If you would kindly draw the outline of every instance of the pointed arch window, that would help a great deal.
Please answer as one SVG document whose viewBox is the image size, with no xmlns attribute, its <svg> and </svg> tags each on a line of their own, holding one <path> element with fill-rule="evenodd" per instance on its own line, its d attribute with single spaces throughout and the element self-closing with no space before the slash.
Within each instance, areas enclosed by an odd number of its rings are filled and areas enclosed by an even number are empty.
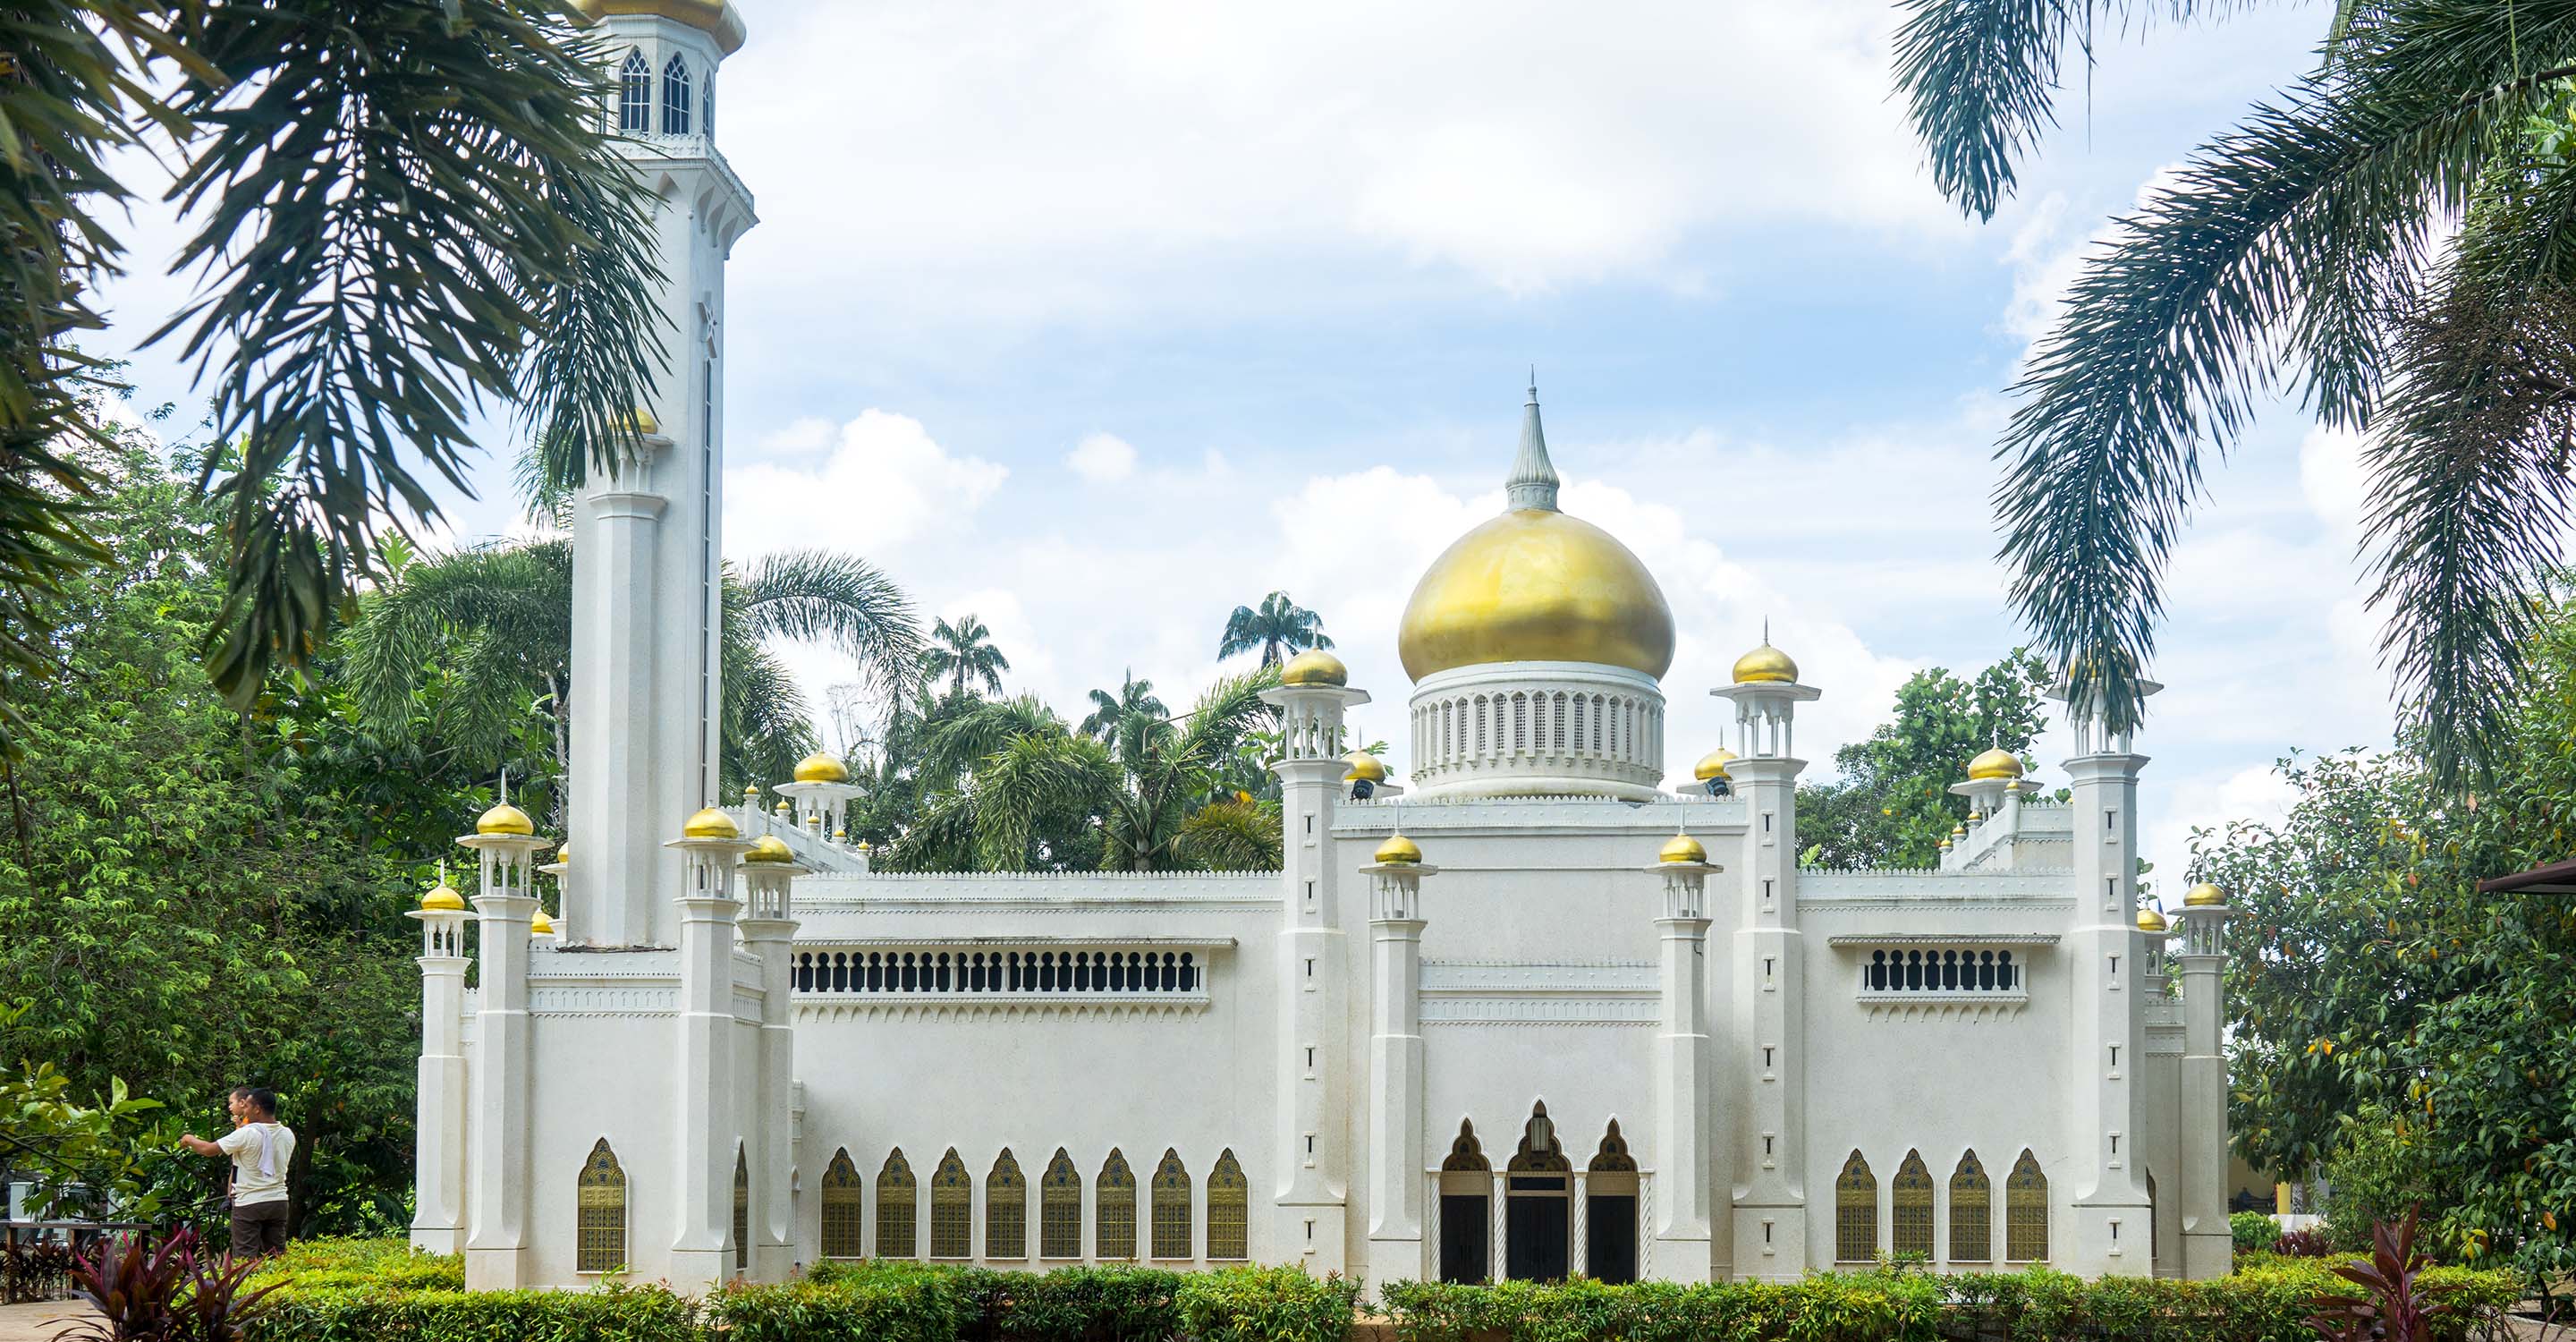
<svg viewBox="0 0 2576 1342">
<path fill-rule="evenodd" d="M 2006 1188 L 2006 1257 L 2011 1262 L 2044 1262 L 2049 1256 L 2049 1220 L 2047 1180 L 2032 1152 L 2025 1147 L 2008 1176 Z"/>
<path fill-rule="evenodd" d="M 620 69 L 617 90 L 618 112 L 617 126 L 621 133 L 650 134 L 652 127 L 652 72 L 641 50 L 630 50 Z"/>
<path fill-rule="evenodd" d="M 1152 1178 L 1152 1213 L 1151 1256 L 1158 1259 L 1187 1259 L 1192 1257 L 1192 1181 L 1175 1150 L 1168 1147 Z"/>
<path fill-rule="evenodd" d="M 1137 1181 L 1121 1151 L 1114 1147 L 1104 1162 L 1098 1181 L 1095 1238 L 1095 1256 L 1105 1260 L 1133 1260 L 1137 1255 Z"/>
<path fill-rule="evenodd" d="M 930 1193 L 930 1258 L 972 1258 L 972 1178 L 954 1147 L 948 1149 L 933 1171 Z"/>
<path fill-rule="evenodd" d="M 820 1194 L 820 1254 L 826 1259 L 856 1259 L 864 1256 L 862 1209 L 862 1179 L 844 1147 L 836 1151 L 822 1178 Z"/>
<path fill-rule="evenodd" d="M 1949 1182 L 1949 1259 L 1954 1262 L 1977 1263 L 1992 1261 L 1991 1202 L 1991 1181 L 1973 1149 L 1963 1154 Z"/>
<path fill-rule="evenodd" d="M 1919 1152 L 1910 1149 L 1890 1183 L 1892 1207 L 1892 1249 L 1896 1255 L 1915 1255 L 1929 1260 L 1934 1251 L 1934 1183 Z"/>
<path fill-rule="evenodd" d="M 1074 1259 L 1081 1257 L 1082 1179 L 1064 1148 L 1059 1147 L 1042 1175 L 1040 1189 L 1040 1255 L 1045 1258 Z"/>
<path fill-rule="evenodd" d="M 1638 1168 L 1615 1118 L 1609 1121 L 1604 1135 L 1588 1166 L 1586 1202 L 1586 1273 L 1595 1279 L 1613 1285 L 1637 1280 L 1640 1209 Z"/>
<path fill-rule="evenodd" d="M 1491 1172 L 1470 1120 L 1462 1119 L 1459 1132 L 1441 1166 L 1439 1209 L 1439 1280 L 1451 1283 L 1476 1283 L 1491 1275 L 1490 1233 Z"/>
<path fill-rule="evenodd" d="M 746 1150 L 738 1143 L 736 1168 L 733 1175 L 731 1232 L 733 1243 L 733 1261 L 736 1274 L 748 1272 L 750 1253 L 750 1192 Z"/>
<path fill-rule="evenodd" d="M 585 1161 L 577 1185 L 576 1271 L 580 1273 L 609 1273 L 623 1268 L 627 1261 L 627 1181 L 609 1143 L 600 1138 Z"/>
<path fill-rule="evenodd" d="M 1248 1182 L 1233 1152 L 1226 1148 L 1208 1177 L 1208 1257 L 1213 1260 L 1248 1260 Z"/>
<path fill-rule="evenodd" d="M 890 1153 L 876 1178 L 877 1215 L 876 1224 L 876 1257 L 913 1259 L 917 1254 L 917 1194 L 916 1179 L 899 1147 Z"/>
<path fill-rule="evenodd" d="M 986 1185 L 986 1238 L 985 1257 L 993 1259 L 1018 1259 L 1027 1257 L 1026 1203 L 1027 1195 L 1025 1178 L 1011 1151 L 1004 1147 L 989 1173 Z"/>
<path fill-rule="evenodd" d="M 660 131 L 666 135 L 685 135 L 690 133 L 693 103 L 694 83 L 689 65 L 681 55 L 674 54 L 663 68 L 662 79 L 663 106 Z"/>
<path fill-rule="evenodd" d="M 1873 1172 L 1861 1152 L 1853 1150 L 1836 1181 L 1836 1261 L 1855 1263 L 1874 1262 L 1877 1256 L 1877 1184 Z"/>
</svg>

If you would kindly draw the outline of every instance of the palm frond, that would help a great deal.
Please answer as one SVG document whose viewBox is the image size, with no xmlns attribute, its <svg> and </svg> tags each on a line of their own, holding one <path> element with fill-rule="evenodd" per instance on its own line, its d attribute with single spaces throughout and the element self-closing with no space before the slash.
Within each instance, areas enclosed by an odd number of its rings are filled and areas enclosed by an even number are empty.
<svg viewBox="0 0 2576 1342">
<path fill-rule="evenodd" d="M 826 644 L 852 658 L 870 689 L 890 696 L 918 667 L 925 646 L 910 597 L 879 569 L 854 555 L 830 550 L 806 549 L 772 553 L 752 563 L 741 579 L 743 600 L 754 638 L 781 638 Z"/>
</svg>

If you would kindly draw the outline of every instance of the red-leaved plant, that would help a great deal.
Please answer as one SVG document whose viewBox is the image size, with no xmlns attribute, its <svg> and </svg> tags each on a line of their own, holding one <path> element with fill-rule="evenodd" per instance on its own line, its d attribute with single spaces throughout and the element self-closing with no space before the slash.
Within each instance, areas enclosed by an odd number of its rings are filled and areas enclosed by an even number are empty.
<svg viewBox="0 0 2576 1342">
<path fill-rule="evenodd" d="M 70 1272 L 76 1292 L 96 1313 L 76 1320 L 56 1335 L 56 1342 L 238 1342 L 247 1313 L 275 1287 L 243 1290 L 258 1261 L 205 1254 L 194 1230 L 182 1228 L 166 1236 L 155 1249 L 146 1235 L 101 1237 L 93 1251 L 75 1262 Z"/>
<path fill-rule="evenodd" d="M 2420 1275 L 2429 1261 L 2415 1250 L 2418 1212 L 2412 1208 L 2400 1223 L 2379 1222 L 2374 1226 L 2372 1256 L 2336 1267 L 2336 1274 L 2362 1287 L 2366 1295 L 2319 1294 L 2311 1303 L 2318 1312 L 2306 1322 L 2327 1342 L 2433 1342 L 2435 1323 L 2451 1315 L 2455 1307 L 2438 1299 L 2442 1288 L 2425 1286 Z"/>
</svg>

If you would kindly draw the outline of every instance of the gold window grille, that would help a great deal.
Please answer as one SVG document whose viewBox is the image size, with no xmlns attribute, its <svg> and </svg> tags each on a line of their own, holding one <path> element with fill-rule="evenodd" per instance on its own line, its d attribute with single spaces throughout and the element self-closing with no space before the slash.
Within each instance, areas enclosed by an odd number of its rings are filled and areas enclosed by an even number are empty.
<svg viewBox="0 0 2576 1342">
<path fill-rule="evenodd" d="M 1928 1259 L 1934 1252 L 1934 1183 L 1918 1151 L 1909 1151 L 1890 1183 L 1892 1210 L 1892 1251 L 1899 1255 L 1915 1255 Z"/>
<path fill-rule="evenodd" d="M 2032 1152 L 2025 1148 L 2008 1176 L 2006 1190 L 2006 1258 L 2016 1262 L 2043 1262 L 2049 1257 L 2049 1240 L 2047 1180 Z"/>
<path fill-rule="evenodd" d="M 933 1258 L 962 1259 L 972 1257 L 972 1178 L 953 1146 L 934 1169 L 930 1189 L 931 1219 L 929 1255 Z"/>
<path fill-rule="evenodd" d="M 1877 1185 L 1874 1175 L 1862 1154 L 1856 1150 L 1851 1153 L 1836 1182 L 1836 1260 L 1843 1262 L 1874 1262 L 1877 1255 Z"/>
<path fill-rule="evenodd" d="M 733 1263 L 737 1274 L 748 1271 L 750 1251 L 750 1199 L 747 1154 L 742 1146 L 737 1147 L 737 1162 L 732 1188 L 732 1215 Z"/>
<path fill-rule="evenodd" d="M 1233 1152 L 1229 1148 L 1223 1151 L 1208 1179 L 1208 1257 L 1213 1260 L 1248 1260 L 1248 1182 Z"/>
<path fill-rule="evenodd" d="M 862 1179 L 844 1148 L 836 1151 L 822 1178 L 820 1196 L 820 1231 L 822 1256 L 830 1259 L 856 1259 L 864 1256 Z"/>
<path fill-rule="evenodd" d="M 1137 1181 L 1119 1149 L 1113 1148 L 1103 1165 L 1098 1184 L 1096 1214 L 1095 1255 L 1104 1260 L 1134 1259 L 1137 1255 Z"/>
<path fill-rule="evenodd" d="M 1081 1257 L 1082 1179 L 1065 1150 L 1059 1147 L 1042 1175 L 1040 1189 L 1040 1253 L 1042 1257 L 1068 1259 Z"/>
<path fill-rule="evenodd" d="M 1027 1257 L 1026 1201 L 1027 1195 L 1025 1178 L 1011 1151 L 1006 1147 L 1000 1154 L 988 1175 L 986 1187 L 986 1257 L 992 1259 L 1018 1259 Z"/>
<path fill-rule="evenodd" d="M 880 1258 L 914 1258 L 917 1254 L 916 1179 L 899 1147 L 890 1153 L 877 1177 L 876 1256 Z"/>
<path fill-rule="evenodd" d="M 1950 1235 L 1949 1258 L 1956 1262 L 1982 1263 L 1991 1261 L 1992 1248 L 1990 1179 L 1974 1151 L 1970 1150 L 1963 1155 L 1950 1180 Z"/>
<path fill-rule="evenodd" d="M 1168 1147 L 1152 1178 L 1152 1257 L 1159 1259 L 1187 1259 L 1192 1257 L 1192 1181 L 1175 1150 Z"/>
<path fill-rule="evenodd" d="M 625 1175 L 605 1138 L 599 1139 L 584 1164 L 577 1182 L 576 1272 L 585 1273 L 609 1273 L 623 1268 L 627 1260 L 627 1195 Z"/>
</svg>

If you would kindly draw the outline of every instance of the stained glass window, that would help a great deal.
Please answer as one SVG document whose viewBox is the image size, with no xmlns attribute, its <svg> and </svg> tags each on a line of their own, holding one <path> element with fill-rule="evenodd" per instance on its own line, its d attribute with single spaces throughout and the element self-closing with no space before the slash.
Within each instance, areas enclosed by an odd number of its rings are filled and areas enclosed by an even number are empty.
<svg viewBox="0 0 2576 1342">
<path fill-rule="evenodd" d="M 1095 1256 L 1103 1260 L 1134 1259 L 1137 1251 L 1137 1189 L 1135 1176 L 1119 1150 L 1113 1148 L 1105 1162 L 1098 1180 L 1096 1216 Z"/>
<path fill-rule="evenodd" d="M 1208 1258 L 1234 1260 L 1248 1259 L 1248 1182 L 1230 1148 L 1223 1151 L 1208 1179 Z"/>
<path fill-rule="evenodd" d="M 1969 1149 L 1961 1158 L 1949 1182 L 1950 1216 L 1949 1259 L 1955 1262 L 1981 1263 L 1991 1261 L 1991 1187 L 1989 1178 L 1975 1152 Z"/>
<path fill-rule="evenodd" d="M 972 1256 L 972 1178 L 953 1146 L 934 1169 L 930 1189 L 931 1219 L 929 1255 L 934 1258 L 967 1258 Z"/>
<path fill-rule="evenodd" d="M 997 1158 L 987 1178 L 986 1239 L 985 1257 L 993 1259 L 1019 1259 L 1027 1256 L 1026 1205 L 1027 1195 L 1025 1178 L 1012 1153 L 1006 1147 Z"/>
<path fill-rule="evenodd" d="M 1065 1150 L 1059 1147 L 1042 1176 L 1040 1191 L 1040 1253 L 1044 1258 L 1081 1258 L 1082 1179 Z"/>
<path fill-rule="evenodd" d="M 750 1250 L 750 1195 L 746 1152 L 738 1143 L 737 1162 L 732 1185 L 732 1220 L 731 1227 L 734 1267 L 738 1274 L 748 1271 Z"/>
<path fill-rule="evenodd" d="M 585 1162 L 577 1183 L 577 1217 L 576 1272 L 605 1273 L 623 1269 L 627 1260 L 627 1196 L 625 1175 L 605 1138 L 598 1140 Z"/>
<path fill-rule="evenodd" d="M 2049 1234 L 2047 1180 L 2032 1152 L 2025 1148 L 2007 1178 L 2006 1195 L 2006 1258 L 2016 1262 L 2041 1262 L 2049 1258 Z"/>
<path fill-rule="evenodd" d="M 900 1148 L 892 1151 L 878 1174 L 876 1184 L 877 1199 L 876 1256 L 880 1258 L 911 1258 L 917 1255 L 916 1180 Z"/>
<path fill-rule="evenodd" d="M 1159 1259 L 1187 1259 L 1193 1256 L 1192 1197 L 1191 1179 L 1175 1150 L 1168 1147 L 1152 1178 L 1152 1257 Z"/>
<path fill-rule="evenodd" d="M 862 1180 L 845 1149 L 836 1151 L 822 1178 L 820 1209 L 821 1253 L 824 1258 L 853 1259 L 864 1256 L 862 1212 Z"/>
<path fill-rule="evenodd" d="M 1877 1255 L 1877 1187 L 1875 1177 L 1862 1154 L 1854 1149 L 1836 1182 L 1836 1260 L 1843 1262 L 1874 1262 Z"/>
<path fill-rule="evenodd" d="M 1934 1183 L 1918 1151 L 1909 1151 L 1890 1183 L 1892 1207 L 1892 1250 L 1899 1255 L 1917 1255 L 1928 1259 L 1934 1252 Z"/>
</svg>

